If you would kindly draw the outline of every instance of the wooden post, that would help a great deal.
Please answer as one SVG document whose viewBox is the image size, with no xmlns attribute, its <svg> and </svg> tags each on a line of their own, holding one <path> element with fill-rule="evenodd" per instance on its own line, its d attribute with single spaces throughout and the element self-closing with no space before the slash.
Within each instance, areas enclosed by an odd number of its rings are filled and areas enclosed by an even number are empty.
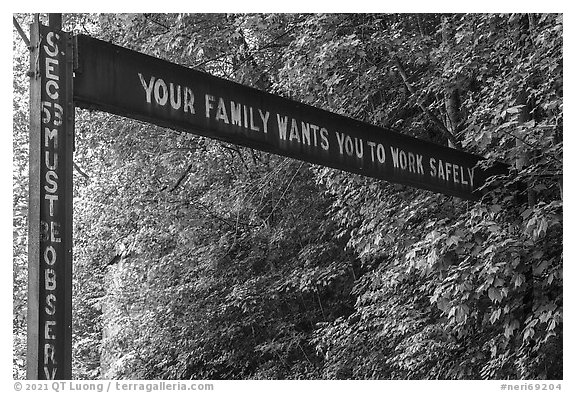
<svg viewBox="0 0 576 393">
<path fill-rule="evenodd" d="M 31 25 L 30 100 L 29 224 L 27 361 L 27 379 L 71 379 L 72 266 L 72 157 L 74 114 L 74 105 L 72 99 L 72 41 L 69 35 L 61 31 L 61 15 L 50 15 L 50 22 L 56 25 L 47 27 L 37 22 Z"/>
</svg>

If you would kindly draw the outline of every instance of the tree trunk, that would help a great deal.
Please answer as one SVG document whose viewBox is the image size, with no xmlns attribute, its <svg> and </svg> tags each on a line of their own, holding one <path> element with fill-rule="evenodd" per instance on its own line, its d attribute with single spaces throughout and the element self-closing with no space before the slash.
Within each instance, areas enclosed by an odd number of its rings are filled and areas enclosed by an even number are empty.
<svg viewBox="0 0 576 393">
<path fill-rule="evenodd" d="M 446 128 L 450 131 L 452 135 L 456 136 L 458 134 L 460 126 L 460 100 L 459 91 L 457 87 L 453 85 L 449 85 L 445 87 L 444 97 L 445 105 L 447 121 Z M 453 147 L 451 142 L 452 141 L 448 140 L 448 146 Z"/>
<path fill-rule="evenodd" d="M 446 84 L 444 92 L 444 101 L 446 112 L 446 127 L 452 135 L 456 136 L 460 129 L 461 120 L 460 107 L 460 93 L 458 85 L 451 77 Z M 450 17 L 447 16 L 442 18 L 442 46 L 447 52 L 452 46 L 453 36 L 454 34 Z M 452 142 L 449 138 L 447 146 L 454 147 Z M 445 69 L 445 73 L 449 73 L 450 70 Z"/>
<path fill-rule="evenodd" d="M 452 133 L 447 129 L 443 122 L 434 115 L 424 104 L 421 100 L 417 100 L 417 104 L 424 114 L 426 114 L 436 125 L 438 129 L 447 139 L 449 146 L 459 148 L 461 147 L 459 143 Z M 417 95 L 417 93 L 412 86 L 409 81 L 409 79 L 402 64 L 399 59 L 395 56 L 394 61 L 395 65 L 407 89 L 411 95 Z"/>
<path fill-rule="evenodd" d="M 516 116 L 517 125 L 515 133 L 515 144 L 517 151 L 515 162 L 516 171 L 520 171 L 529 164 L 530 159 L 530 155 L 523 140 L 522 125 L 531 119 L 531 108 L 529 107 L 528 94 L 523 86 L 519 86 L 517 96 L 514 105 L 521 107 Z M 524 319 L 525 323 L 532 314 L 534 306 L 534 277 L 532 264 L 529 257 L 526 262 L 526 270 L 525 274 L 526 284 L 526 288 L 522 299 Z M 529 360 L 534 346 L 534 340 L 531 339 L 526 348 L 527 353 L 522 357 L 519 364 L 520 368 L 520 378 L 531 374 L 531 364 Z M 519 18 L 516 23 L 516 29 L 517 39 L 520 40 L 523 32 L 527 32 L 529 37 L 531 36 L 530 23 L 524 23 L 523 18 Z M 521 186 L 526 193 L 527 197 L 527 204 L 529 208 L 535 207 L 535 194 L 528 183 Z M 530 18 L 526 19 L 530 22 Z"/>
</svg>

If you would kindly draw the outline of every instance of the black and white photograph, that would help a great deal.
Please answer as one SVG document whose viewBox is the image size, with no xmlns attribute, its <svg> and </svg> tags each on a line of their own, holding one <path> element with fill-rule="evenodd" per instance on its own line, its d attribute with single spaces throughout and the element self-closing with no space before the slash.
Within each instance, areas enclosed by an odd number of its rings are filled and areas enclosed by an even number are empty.
<svg viewBox="0 0 576 393">
<path fill-rule="evenodd" d="M 12 379 L 8 386 L 16 390 L 89 391 L 231 391 L 225 381 L 284 381 L 327 381 L 383 381 L 364 390 L 381 391 L 394 381 L 470 381 L 480 391 L 566 391 L 564 359 L 563 214 L 563 106 L 564 14 L 560 12 L 233 12 L 149 13 L 12 13 L 12 232 Z"/>
</svg>

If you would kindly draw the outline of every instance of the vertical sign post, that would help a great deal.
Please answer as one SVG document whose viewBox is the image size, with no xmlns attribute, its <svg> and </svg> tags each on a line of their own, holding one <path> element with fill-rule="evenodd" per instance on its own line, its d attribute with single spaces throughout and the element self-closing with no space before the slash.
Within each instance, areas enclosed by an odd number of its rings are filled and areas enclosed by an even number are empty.
<svg viewBox="0 0 576 393">
<path fill-rule="evenodd" d="M 72 162 L 74 115 L 74 105 L 72 99 L 72 77 L 73 59 L 72 40 L 69 34 L 62 32 L 58 16 L 50 16 L 50 27 L 35 23 L 31 25 L 30 99 L 30 156 L 29 215 L 28 298 L 27 379 L 71 379 L 72 268 Z"/>
</svg>

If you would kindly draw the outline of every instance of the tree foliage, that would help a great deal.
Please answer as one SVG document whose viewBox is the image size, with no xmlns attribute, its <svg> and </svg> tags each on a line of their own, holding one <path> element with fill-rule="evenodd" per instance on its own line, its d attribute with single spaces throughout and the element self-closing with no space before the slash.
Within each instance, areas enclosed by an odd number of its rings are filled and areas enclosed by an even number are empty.
<svg viewBox="0 0 576 393">
<path fill-rule="evenodd" d="M 75 161 L 83 171 L 75 173 L 74 373 L 76 378 L 188 379 L 300 379 L 457 379 L 562 379 L 562 226 L 562 123 L 562 16 L 554 14 L 345 14 L 103 14 L 69 16 L 68 28 L 293 99 L 437 143 L 449 144 L 510 164 L 510 174 L 491 178 L 484 200 L 476 203 L 383 182 L 104 114 L 77 110 Z M 15 376 L 21 376 L 24 320 L 26 160 L 25 88 L 23 71 L 15 69 L 14 288 Z"/>
<path fill-rule="evenodd" d="M 28 83 L 25 71 L 28 66 L 28 59 L 22 41 L 15 30 L 13 36 L 13 134 L 12 138 L 13 162 L 13 236 L 13 316 L 12 324 L 13 336 L 13 357 L 14 361 L 13 376 L 20 379 L 25 377 L 26 335 L 27 269 L 27 233 L 28 223 L 27 219 L 28 205 L 28 152 L 29 148 L 28 129 L 29 118 L 28 111 Z M 31 18 L 21 19 L 20 23 L 30 22 Z"/>
</svg>

